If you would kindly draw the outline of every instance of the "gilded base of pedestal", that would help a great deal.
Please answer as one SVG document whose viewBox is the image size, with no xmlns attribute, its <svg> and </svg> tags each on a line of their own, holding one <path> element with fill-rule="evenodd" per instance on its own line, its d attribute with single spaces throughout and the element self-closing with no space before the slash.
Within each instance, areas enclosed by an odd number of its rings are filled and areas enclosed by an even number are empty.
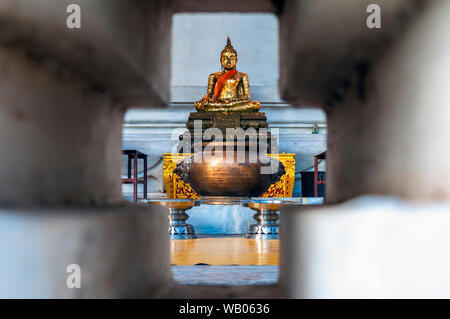
<svg viewBox="0 0 450 319">
<path fill-rule="evenodd" d="M 178 175 L 173 173 L 177 163 L 181 160 L 195 154 L 187 153 L 164 153 L 163 170 L 164 181 L 167 195 L 167 198 L 180 199 L 197 199 L 201 197 L 194 191 L 189 184 L 182 181 Z M 292 197 L 295 179 L 295 154 L 287 154 L 284 153 L 280 154 L 267 154 L 268 156 L 279 159 L 285 166 L 286 172 L 277 183 L 272 184 L 266 192 L 261 197 L 271 198 L 276 197 Z"/>
</svg>

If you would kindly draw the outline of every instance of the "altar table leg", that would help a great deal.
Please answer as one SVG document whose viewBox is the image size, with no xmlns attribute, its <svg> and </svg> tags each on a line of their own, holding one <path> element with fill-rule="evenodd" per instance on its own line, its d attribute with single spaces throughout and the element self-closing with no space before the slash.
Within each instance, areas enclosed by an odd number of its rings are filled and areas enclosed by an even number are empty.
<svg viewBox="0 0 450 319">
<path fill-rule="evenodd" d="M 257 222 L 257 224 L 253 224 L 249 226 L 248 232 L 245 238 L 256 239 L 279 239 L 279 211 L 275 210 L 261 209 L 256 211 L 258 212 L 252 216 Z"/>
<path fill-rule="evenodd" d="M 194 228 L 191 224 L 187 224 L 186 221 L 190 216 L 184 211 L 186 210 L 169 208 L 169 233 L 172 239 L 178 240 L 179 239 L 193 239 L 197 238 Z"/>
</svg>

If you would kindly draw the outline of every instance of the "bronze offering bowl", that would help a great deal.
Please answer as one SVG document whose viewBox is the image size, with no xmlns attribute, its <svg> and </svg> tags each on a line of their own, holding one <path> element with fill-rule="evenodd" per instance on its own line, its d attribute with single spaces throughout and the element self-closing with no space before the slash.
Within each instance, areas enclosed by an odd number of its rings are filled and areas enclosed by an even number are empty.
<svg viewBox="0 0 450 319">
<path fill-rule="evenodd" d="M 284 165 L 278 160 L 264 155 L 253 154 L 247 151 L 242 158 L 238 160 L 237 152 L 233 152 L 227 156 L 227 151 L 214 153 L 210 158 L 205 158 L 201 152 L 180 161 L 174 170 L 174 173 L 178 174 L 183 181 L 187 183 L 199 194 L 203 196 L 226 196 L 249 197 L 257 197 L 261 195 L 273 184 L 279 181 L 282 175 L 286 173 Z M 269 169 L 270 166 L 275 169 Z"/>
</svg>

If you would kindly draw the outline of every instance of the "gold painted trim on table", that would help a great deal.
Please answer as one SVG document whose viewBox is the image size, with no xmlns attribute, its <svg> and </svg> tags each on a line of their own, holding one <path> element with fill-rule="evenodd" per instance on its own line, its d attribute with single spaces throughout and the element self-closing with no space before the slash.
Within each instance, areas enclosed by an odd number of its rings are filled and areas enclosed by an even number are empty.
<svg viewBox="0 0 450 319">
<path fill-rule="evenodd" d="M 183 199 L 190 198 L 196 199 L 200 197 L 190 186 L 189 184 L 182 181 L 178 175 L 173 173 L 177 163 L 185 157 L 189 157 L 195 155 L 192 153 L 164 153 L 163 166 L 163 175 L 167 196 L 169 198 Z M 281 154 L 266 154 L 271 157 L 279 159 L 285 165 L 286 173 L 281 178 L 279 182 L 272 184 L 269 188 L 261 197 L 292 197 L 295 179 L 295 154 L 290 153 L 290 154 L 283 153 Z"/>
</svg>

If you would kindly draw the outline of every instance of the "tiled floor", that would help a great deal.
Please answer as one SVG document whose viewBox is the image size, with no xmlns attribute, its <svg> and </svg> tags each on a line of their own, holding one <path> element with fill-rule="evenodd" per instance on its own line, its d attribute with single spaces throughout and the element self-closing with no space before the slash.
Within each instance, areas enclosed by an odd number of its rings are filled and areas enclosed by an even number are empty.
<svg viewBox="0 0 450 319">
<path fill-rule="evenodd" d="M 209 236 L 191 240 L 171 240 L 171 261 L 173 265 L 194 265 L 198 264 L 219 265 L 269 265 L 276 266 L 279 262 L 279 240 L 263 240 L 247 239 L 242 236 L 229 236 L 225 237 Z"/>
<path fill-rule="evenodd" d="M 277 282 L 278 276 L 279 250 L 279 240 L 262 240 L 246 239 L 243 235 L 235 236 L 205 236 L 205 235 L 193 240 L 171 240 L 171 254 L 173 275 L 176 281 L 183 284 L 208 284 L 231 285 L 272 284 Z"/>
<path fill-rule="evenodd" d="M 273 284 L 277 282 L 278 276 L 278 266 L 267 266 L 260 265 L 256 266 L 172 266 L 173 275 L 175 280 L 179 283 L 184 284 L 205 284 L 228 285 L 232 285 Z"/>
</svg>

